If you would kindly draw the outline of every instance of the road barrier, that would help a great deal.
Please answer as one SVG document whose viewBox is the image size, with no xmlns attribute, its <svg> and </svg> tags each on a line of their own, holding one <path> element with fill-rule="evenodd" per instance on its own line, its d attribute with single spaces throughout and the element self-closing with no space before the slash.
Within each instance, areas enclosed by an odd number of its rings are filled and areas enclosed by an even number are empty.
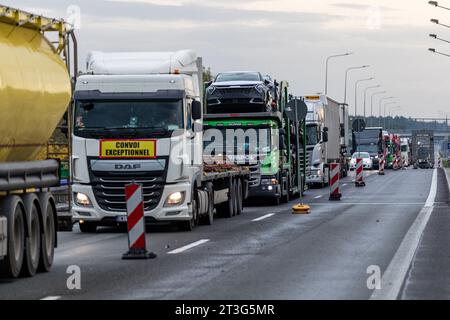
<svg viewBox="0 0 450 320">
<path fill-rule="evenodd" d="M 365 186 L 365 184 L 363 176 L 363 159 L 361 158 L 357 158 L 356 161 L 356 171 L 355 186 L 360 187 Z"/>
<path fill-rule="evenodd" d="M 337 201 L 341 200 L 342 195 L 340 192 L 339 184 L 340 170 L 340 164 L 336 163 L 331 163 L 330 166 L 330 195 L 329 200 Z"/>
<path fill-rule="evenodd" d="M 382 156 L 380 158 L 379 170 L 378 174 L 381 175 L 385 175 L 385 158 L 386 157 Z"/>
<path fill-rule="evenodd" d="M 146 259 L 155 258 L 156 254 L 146 251 L 145 229 L 144 206 L 142 187 L 140 184 L 133 183 L 126 186 L 125 189 L 127 212 L 127 216 L 129 251 L 122 256 L 122 259 Z"/>
</svg>

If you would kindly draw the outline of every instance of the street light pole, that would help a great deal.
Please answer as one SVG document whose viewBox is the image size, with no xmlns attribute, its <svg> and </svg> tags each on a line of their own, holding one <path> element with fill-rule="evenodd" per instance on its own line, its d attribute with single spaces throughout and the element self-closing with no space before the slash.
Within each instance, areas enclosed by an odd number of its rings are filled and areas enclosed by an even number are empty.
<svg viewBox="0 0 450 320">
<path fill-rule="evenodd" d="M 391 112 L 400 110 L 403 108 L 400 106 L 394 106 L 390 108 L 389 113 L 390 123 L 391 121 L 390 129 L 394 130 L 394 124 L 395 122 L 393 118 L 392 117 Z"/>
<path fill-rule="evenodd" d="M 364 118 L 366 118 L 366 106 L 367 92 L 368 90 L 381 87 L 380 85 L 374 85 L 376 86 L 367 87 L 364 92 Z"/>
<path fill-rule="evenodd" d="M 430 22 L 434 23 L 438 25 L 443 26 L 447 28 L 450 28 L 450 26 L 445 24 L 440 23 L 438 19 L 430 19 Z"/>
<path fill-rule="evenodd" d="M 343 54 L 340 54 L 334 55 L 327 57 L 326 62 L 325 80 L 325 95 L 327 95 L 328 85 L 328 72 L 329 60 L 333 58 L 342 57 L 347 56 L 352 54 L 354 53 L 347 53 Z"/>
<path fill-rule="evenodd" d="M 373 117 L 373 101 L 375 96 L 380 94 L 384 94 L 388 91 L 378 91 L 380 92 L 376 92 L 372 94 L 371 99 L 371 117 Z"/>
<path fill-rule="evenodd" d="M 383 127 L 386 128 L 386 107 L 389 105 L 397 103 L 395 102 L 388 102 L 390 103 L 386 103 L 384 106 L 384 118 Z"/>
<path fill-rule="evenodd" d="M 431 48 L 427 49 L 431 52 L 442 55 L 448 57 L 450 57 L 450 55 L 448 54 L 437 51 L 435 50 L 437 49 Z"/>
<path fill-rule="evenodd" d="M 346 70 L 345 74 L 345 78 L 344 95 L 344 104 L 346 104 L 347 100 L 347 90 L 348 74 L 350 71 L 360 69 L 368 68 L 370 66 L 368 65 L 362 65 L 364 66 L 355 67 L 351 67 Z"/>
<path fill-rule="evenodd" d="M 450 43 L 450 41 L 444 39 L 439 37 L 435 34 L 429 34 L 430 37 L 434 39 L 435 39 L 448 43 Z"/>
<path fill-rule="evenodd" d="M 358 80 L 355 82 L 355 119 L 357 116 L 357 99 L 358 85 L 359 83 L 373 80 L 375 78 L 368 78 L 364 79 Z"/>
<path fill-rule="evenodd" d="M 381 118 L 382 112 L 381 114 L 382 103 L 383 101 L 395 98 L 396 97 L 390 96 L 392 97 L 385 97 L 380 99 L 379 102 L 379 115 L 380 117 L 379 124 L 381 127 Z M 384 120 L 384 127 L 385 125 L 385 118 Z"/>
<path fill-rule="evenodd" d="M 444 6 L 438 5 L 440 4 L 436 1 L 429 1 L 428 3 L 433 6 L 441 8 L 448 10 L 450 10 L 450 8 Z"/>
</svg>

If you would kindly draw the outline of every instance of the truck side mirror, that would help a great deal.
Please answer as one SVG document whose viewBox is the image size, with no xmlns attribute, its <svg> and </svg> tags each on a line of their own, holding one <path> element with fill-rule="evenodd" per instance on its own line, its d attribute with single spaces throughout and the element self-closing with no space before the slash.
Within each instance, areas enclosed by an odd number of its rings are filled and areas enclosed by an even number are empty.
<svg viewBox="0 0 450 320">
<path fill-rule="evenodd" d="M 202 119 L 202 104 L 198 101 L 194 100 L 192 104 L 192 117 L 194 120 L 198 120 Z"/>
<path fill-rule="evenodd" d="M 325 131 L 324 129 L 323 133 L 322 140 L 324 143 L 328 142 L 328 131 Z"/>
</svg>

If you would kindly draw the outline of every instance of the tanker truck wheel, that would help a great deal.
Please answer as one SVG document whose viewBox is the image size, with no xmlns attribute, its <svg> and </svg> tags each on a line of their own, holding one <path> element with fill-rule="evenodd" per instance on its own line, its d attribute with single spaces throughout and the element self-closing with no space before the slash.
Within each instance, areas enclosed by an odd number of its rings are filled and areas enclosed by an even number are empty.
<svg viewBox="0 0 450 320">
<path fill-rule="evenodd" d="M 30 277 L 35 275 L 38 269 L 40 257 L 41 249 L 41 229 L 39 216 L 40 214 L 40 206 L 38 205 L 39 201 L 35 194 L 27 194 L 22 198 L 24 203 L 26 215 L 27 231 L 28 229 L 27 236 L 25 242 L 25 249 L 24 260 L 22 270 L 22 275 Z"/>
<path fill-rule="evenodd" d="M 39 194 L 39 199 L 41 204 L 42 212 L 42 223 L 43 229 L 41 235 L 41 254 L 39 266 L 37 271 L 45 272 L 49 272 L 53 263 L 55 246 L 56 246 L 56 230 L 55 217 L 56 213 L 54 208 L 51 202 L 51 198 L 50 193 L 43 193 Z"/>
<path fill-rule="evenodd" d="M 13 195 L 14 196 L 9 196 L 5 199 L 1 208 L 1 212 L 7 219 L 8 246 L 7 255 L 3 260 L 0 260 L 0 277 L 9 278 L 16 278 L 19 276 L 22 266 L 24 258 L 25 240 L 25 215 L 23 203 L 19 196 Z"/>
</svg>

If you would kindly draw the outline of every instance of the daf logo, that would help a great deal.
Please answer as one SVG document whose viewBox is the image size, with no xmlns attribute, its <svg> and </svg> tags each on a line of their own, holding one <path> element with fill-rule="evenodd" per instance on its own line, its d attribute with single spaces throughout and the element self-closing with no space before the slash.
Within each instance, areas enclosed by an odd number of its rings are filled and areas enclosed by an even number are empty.
<svg viewBox="0 0 450 320">
<path fill-rule="evenodd" d="M 141 165 L 139 164 L 115 164 L 115 169 L 118 170 L 136 170 L 141 169 Z"/>
</svg>

